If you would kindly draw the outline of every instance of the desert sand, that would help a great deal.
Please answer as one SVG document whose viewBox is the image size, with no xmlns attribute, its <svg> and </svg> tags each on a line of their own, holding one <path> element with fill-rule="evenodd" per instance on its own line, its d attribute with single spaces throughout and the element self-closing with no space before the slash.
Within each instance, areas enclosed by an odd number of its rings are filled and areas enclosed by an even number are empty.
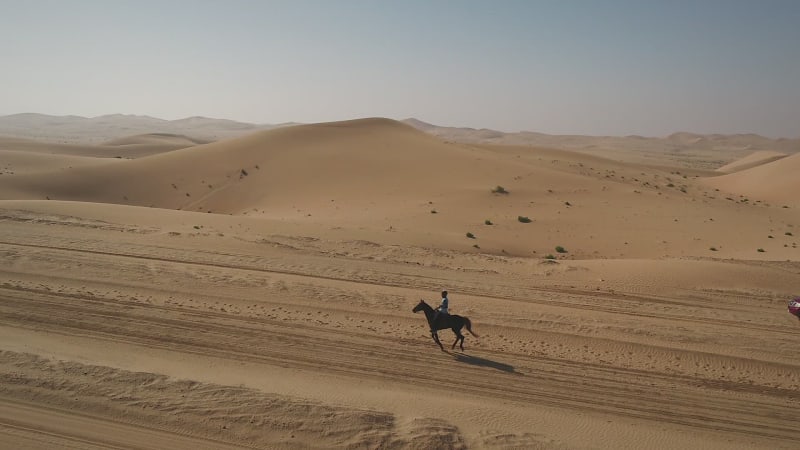
<svg viewBox="0 0 800 450">
<path fill-rule="evenodd" d="M 570 144 L 533 146 L 525 142 L 460 142 L 389 119 L 370 119 L 255 130 L 222 139 L 136 128 L 130 136 L 64 143 L 15 137 L 0 140 L 0 448 L 639 449 L 790 449 L 800 441 L 796 413 L 800 407 L 800 321 L 787 313 L 786 303 L 800 292 L 800 185 L 797 148 L 719 150 L 685 133 L 637 147 L 632 136 L 621 149 L 608 140 L 568 150 Z M 441 289 L 449 290 L 451 313 L 469 317 L 476 336 L 466 333 L 464 349 L 449 350 L 455 335 L 440 330 L 445 352 L 432 341 L 424 316 L 411 310 L 422 299 L 436 305 Z"/>
</svg>

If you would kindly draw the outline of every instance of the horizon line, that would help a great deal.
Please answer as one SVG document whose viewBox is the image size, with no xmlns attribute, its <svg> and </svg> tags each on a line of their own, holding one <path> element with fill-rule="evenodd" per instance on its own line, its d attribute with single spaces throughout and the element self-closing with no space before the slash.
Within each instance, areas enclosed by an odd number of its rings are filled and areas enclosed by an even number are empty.
<svg viewBox="0 0 800 450">
<path fill-rule="evenodd" d="M 675 131 L 665 135 L 658 136 L 635 134 L 592 134 L 570 133 L 551 133 L 529 130 L 507 131 L 483 127 L 479 128 L 465 126 L 439 125 L 414 117 L 400 119 L 382 116 L 372 116 L 347 119 L 312 122 L 304 122 L 290 121 L 270 123 L 266 122 L 252 122 L 235 119 L 197 115 L 183 117 L 175 119 L 167 119 L 147 114 L 123 113 L 110 113 L 93 116 L 87 116 L 75 114 L 51 114 L 35 112 L 20 112 L 8 114 L 0 114 L 0 119 L 8 117 L 29 115 L 62 118 L 76 118 L 89 120 L 115 116 L 147 118 L 165 122 L 176 122 L 191 119 L 203 119 L 234 122 L 245 125 L 262 126 L 306 125 L 372 118 L 383 118 L 403 123 L 410 121 L 415 121 L 432 127 L 450 129 L 460 129 L 480 131 L 492 131 L 509 135 L 527 133 L 532 133 L 557 137 L 579 136 L 584 137 L 644 138 L 649 139 L 665 139 L 682 134 L 692 135 L 697 137 L 720 136 L 753 136 L 776 141 L 787 140 L 800 140 L 800 135 L 793 137 L 782 136 L 778 137 L 772 137 L 753 132 L 741 132 L 729 133 L 711 132 L 707 133 L 683 130 Z"/>
</svg>

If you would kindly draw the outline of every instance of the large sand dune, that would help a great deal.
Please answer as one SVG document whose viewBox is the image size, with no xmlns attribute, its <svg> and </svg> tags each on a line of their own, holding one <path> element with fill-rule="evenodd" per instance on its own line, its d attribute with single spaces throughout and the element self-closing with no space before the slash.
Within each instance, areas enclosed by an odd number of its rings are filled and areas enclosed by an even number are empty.
<svg viewBox="0 0 800 450">
<path fill-rule="evenodd" d="M 727 173 L 731 173 L 744 170 L 774 161 L 778 160 L 787 156 L 786 154 L 778 152 L 768 151 L 758 151 L 723 166 L 717 169 L 718 172 Z"/>
<path fill-rule="evenodd" d="M 800 189 L 800 154 L 796 154 L 730 174 L 708 179 L 707 184 L 723 191 L 733 193 L 743 197 L 748 197 L 764 201 L 796 206 L 800 200 L 798 193 Z"/>
<path fill-rule="evenodd" d="M 182 136 L 139 135 L 82 149 L 152 145 L 163 151 L 130 159 L 75 154 L 76 147 L 35 143 L 2 150 L 0 188 L 0 443 L 12 448 L 328 448 L 495 449 L 656 448 L 795 449 L 800 435 L 794 423 L 800 400 L 800 359 L 796 351 L 800 322 L 785 311 L 800 285 L 797 240 L 800 204 L 780 193 L 790 188 L 797 155 L 766 161 L 724 176 L 703 164 L 686 168 L 685 161 L 714 159 L 689 155 L 678 168 L 644 158 L 609 159 L 614 153 L 446 142 L 387 118 L 278 128 L 205 144 Z M 442 288 L 451 291 L 451 312 L 470 317 L 477 337 L 467 334 L 464 351 L 441 351 L 431 340 L 424 318 L 410 311 L 421 298 L 435 304 Z M 439 333 L 449 348 L 454 335 L 447 329 Z M 676 135 L 669 138 L 683 143 L 698 136 Z"/>
</svg>

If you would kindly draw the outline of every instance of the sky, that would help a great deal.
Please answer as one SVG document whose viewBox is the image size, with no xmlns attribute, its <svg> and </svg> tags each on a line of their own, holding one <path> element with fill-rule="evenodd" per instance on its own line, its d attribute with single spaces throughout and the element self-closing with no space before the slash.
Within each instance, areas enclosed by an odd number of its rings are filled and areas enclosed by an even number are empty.
<svg viewBox="0 0 800 450">
<path fill-rule="evenodd" d="M 366 117 L 415 118 L 438 125 L 563 134 L 664 136 L 679 131 L 706 133 L 756 133 L 771 137 L 800 137 L 800 0 L 549 1 L 339 0 L 308 1 L 98 0 L 0 0 L 0 115 L 29 112 L 90 117 L 114 113 L 146 115 L 167 119 L 203 116 L 257 123 L 320 122 Z"/>
</svg>

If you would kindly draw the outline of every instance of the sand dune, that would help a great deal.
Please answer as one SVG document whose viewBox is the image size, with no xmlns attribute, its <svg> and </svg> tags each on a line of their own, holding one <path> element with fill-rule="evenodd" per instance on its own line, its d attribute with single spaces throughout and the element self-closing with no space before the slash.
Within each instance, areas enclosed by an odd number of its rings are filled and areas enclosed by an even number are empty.
<svg viewBox="0 0 800 450">
<path fill-rule="evenodd" d="M 132 135 L 154 133 L 163 133 L 189 135 L 196 139 L 209 140 L 225 139 L 243 135 L 262 129 L 268 129 L 276 126 L 245 123 L 222 119 L 216 119 L 201 117 L 193 117 L 171 121 L 147 116 L 116 114 L 88 118 L 77 116 L 54 116 L 31 113 L 0 116 L 0 135 L 32 139 L 54 143 L 64 143 L 86 145 L 97 145 L 112 139 L 124 138 Z"/>
<path fill-rule="evenodd" d="M 195 145 L 200 142 L 191 138 L 171 137 L 155 135 L 128 136 L 119 140 L 101 144 L 74 144 L 52 143 L 35 140 L 9 137 L 0 137 L 0 151 L 8 151 L 89 157 L 98 158 L 118 158 L 133 159 L 170 151 Z"/>
<path fill-rule="evenodd" d="M 800 198 L 797 194 L 800 190 L 800 180 L 797 176 L 800 165 L 800 154 L 796 154 L 727 175 L 711 178 L 705 182 L 710 186 L 745 198 L 796 206 L 800 205 Z"/>
<path fill-rule="evenodd" d="M 775 161 L 787 156 L 785 153 L 766 151 L 759 151 L 731 163 L 725 165 L 717 169 L 718 172 L 727 173 L 731 173 L 747 169 L 770 162 Z"/>
<path fill-rule="evenodd" d="M 49 192 L 61 192 L 60 199 L 115 203 L 125 203 L 176 209 L 211 210 L 224 213 L 236 213 L 269 205 L 272 211 L 318 203 L 345 198 L 351 210 L 372 205 L 379 209 L 386 196 L 402 197 L 415 202 L 468 189 L 489 190 L 495 178 L 474 161 L 486 152 L 474 148 L 448 145 L 397 122 L 378 119 L 329 124 L 307 125 L 262 132 L 245 137 L 191 148 L 127 162 L 63 175 L 22 178 L 15 180 L 28 193 L 20 198 L 40 198 Z M 515 162 L 489 161 L 490 171 L 504 171 L 506 176 L 520 170 Z M 144 184 L 140 181 L 146 173 L 150 183 Z"/>
<path fill-rule="evenodd" d="M 37 173 L 46 174 L 43 176 L 51 176 L 60 172 L 71 170 L 78 167 L 101 165 L 106 166 L 109 161 L 107 158 L 101 158 L 82 156 L 42 154 L 44 153 L 21 151 L 8 151 L 0 150 L 0 175 L 19 175 Z"/>
<path fill-rule="evenodd" d="M 665 137 L 618 136 L 554 135 L 529 131 L 508 133 L 496 130 L 461 127 L 443 127 L 412 118 L 403 120 L 407 124 L 445 140 L 473 144 L 517 145 L 543 147 L 584 152 L 619 160 L 688 169 L 712 170 L 758 151 L 773 151 L 790 154 L 800 151 L 800 139 L 773 139 L 753 134 L 702 134 L 678 132 Z M 167 120 L 146 116 L 115 114 L 90 118 L 74 116 L 53 116 L 27 113 L 0 117 L 0 135 L 34 139 L 44 142 L 98 145 L 110 140 L 123 139 L 135 135 L 152 133 L 186 135 L 192 140 L 207 141 L 224 140 L 247 135 L 260 130 L 297 125 L 293 122 L 278 124 L 257 124 L 203 117 L 192 117 L 176 120 Z"/>
<path fill-rule="evenodd" d="M 793 255 L 794 249 L 766 240 L 766 236 L 794 226 L 791 211 L 777 211 L 767 217 L 757 206 L 730 202 L 690 173 L 619 162 L 581 153 L 523 147 L 449 145 L 400 123 L 384 119 L 362 120 L 283 128 L 124 162 L 10 177 L 0 180 L 0 194 L 6 199 L 44 199 L 112 203 L 227 214 L 240 214 L 333 227 L 352 227 L 406 232 L 414 244 L 513 255 L 548 255 L 557 246 L 568 248 L 572 258 L 696 256 L 771 258 Z M 760 231 L 744 237 L 724 224 L 731 219 Z M 512 193 L 507 195 L 491 193 L 498 184 Z M 768 247 L 771 255 L 758 255 L 756 248 Z M 529 225 L 518 221 L 519 216 L 531 219 Z M 685 227 L 692 227 L 692 236 L 686 236 Z M 465 238 L 469 232 L 477 239 Z"/>
<path fill-rule="evenodd" d="M 144 144 L 151 145 L 158 145 L 173 146 L 177 149 L 195 145 L 208 143 L 208 141 L 201 140 L 182 135 L 167 133 L 150 133 L 132 136 L 128 136 L 108 141 L 103 145 L 112 146 L 140 145 Z"/>
<path fill-rule="evenodd" d="M 457 171 L 464 175 L 461 185 L 472 183 L 471 176 L 480 176 L 480 168 L 474 168 L 470 149 L 451 147 L 397 122 L 374 119 L 334 124 L 309 125 L 263 132 L 245 137 L 131 161 L 125 164 L 78 171 L 58 177 L 45 176 L 18 179 L 22 190 L 30 191 L 26 198 L 41 198 L 47 191 L 63 193 L 61 199 L 115 203 L 128 203 L 121 199 L 127 196 L 132 204 L 178 209 L 212 210 L 225 213 L 238 212 L 268 203 L 273 207 L 318 200 L 321 191 L 330 197 L 353 196 L 352 201 L 359 202 L 359 197 L 365 196 L 361 203 L 374 201 L 392 192 L 412 197 L 428 191 L 444 170 Z M 144 184 L 140 181 L 146 173 L 150 183 Z"/>
<path fill-rule="evenodd" d="M 682 146 L 681 165 L 665 165 L 673 158 L 614 157 L 614 152 L 446 142 L 402 123 L 381 118 L 277 128 L 195 146 L 195 136 L 133 135 L 100 145 L 60 145 L 7 139 L 0 156 L 0 442 L 13 448 L 212 448 L 561 449 L 626 448 L 795 449 L 800 436 L 794 422 L 800 402 L 800 357 L 795 350 L 800 323 L 785 311 L 800 284 L 797 241 L 800 203 L 781 194 L 796 191 L 797 153 L 769 162 L 775 154 L 757 153 L 726 168 L 736 172 L 721 176 L 705 163 L 731 156 L 707 143 L 695 155 L 685 149 L 716 137 L 680 134 L 667 138 Z M 470 318 L 477 337 L 467 334 L 464 351 L 441 351 L 432 341 L 424 318 L 410 311 L 421 298 L 435 304 L 442 288 L 451 291 L 451 312 Z M 163 150 L 133 159 L 97 157 L 89 152 L 120 151 L 141 145 Z M 455 335 L 446 329 L 439 333 L 448 348 Z"/>
<path fill-rule="evenodd" d="M 701 169 L 712 170 L 757 151 L 775 151 L 790 154 L 800 151 L 800 139 L 772 139 L 753 134 L 724 135 L 720 134 L 705 135 L 683 132 L 677 132 L 665 137 L 617 136 L 552 135 L 527 131 L 508 133 L 493 130 L 436 126 L 416 119 L 406 119 L 404 122 L 446 140 L 467 143 L 534 146 L 576 151 L 608 157 L 615 160 L 635 162 L 657 165 L 666 165 L 686 169 Z"/>
</svg>

